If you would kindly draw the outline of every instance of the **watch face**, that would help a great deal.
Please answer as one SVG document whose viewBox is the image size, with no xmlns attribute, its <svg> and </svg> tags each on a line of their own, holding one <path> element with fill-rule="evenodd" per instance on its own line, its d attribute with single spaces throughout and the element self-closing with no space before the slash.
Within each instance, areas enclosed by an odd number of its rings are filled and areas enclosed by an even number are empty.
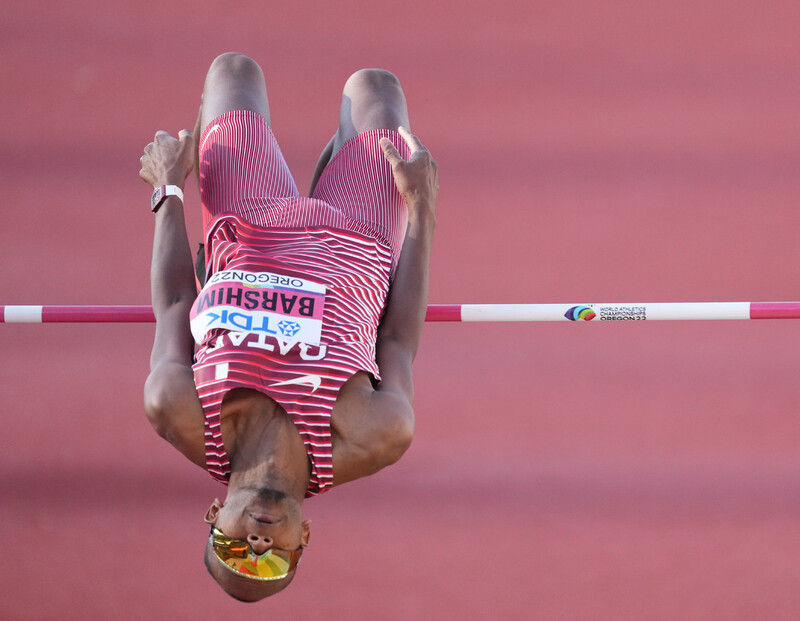
<svg viewBox="0 0 800 621">
<path fill-rule="evenodd" d="M 163 187 L 158 187 L 154 192 L 151 199 L 151 209 L 155 209 L 161 200 L 163 195 Z"/>
</svg>

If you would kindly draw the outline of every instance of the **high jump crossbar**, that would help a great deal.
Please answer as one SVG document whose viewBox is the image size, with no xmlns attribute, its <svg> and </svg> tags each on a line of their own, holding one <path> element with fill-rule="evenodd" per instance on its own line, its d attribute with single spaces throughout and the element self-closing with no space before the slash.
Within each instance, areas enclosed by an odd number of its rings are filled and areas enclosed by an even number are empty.
<svg viewBox="0 0 800 621">
<path fill-rule="evenodd" d="M 685 302 L 681 303 L 529 304 L 484 304 L 428 305 L 426 316 L 426 322 L 522 322 L 545 321 L 699 320 L 800 319 L 800 302 Z M 152 307 L 143 305 L 91 305 L 69 306 L 47 305 L 7 305 L 0 307 L 0 323 L 150 323 L 155 321 Z M 236 312 L 235 307 L 227 312 Z"/>
</svg>

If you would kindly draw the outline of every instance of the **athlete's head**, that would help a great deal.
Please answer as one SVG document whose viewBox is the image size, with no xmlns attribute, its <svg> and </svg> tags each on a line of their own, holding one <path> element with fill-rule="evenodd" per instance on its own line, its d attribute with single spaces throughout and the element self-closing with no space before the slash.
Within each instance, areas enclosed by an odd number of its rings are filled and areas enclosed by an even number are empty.
<svg viewBox="0 0 800 621">
<path fill-rule="evenodd" d="M 241 488 L 230 491 L 224 503 L 216 499 L 207 512 L 204 520 L 212 526 L 205 550 L 205 563 L 209 572 L 226 593 L 241 601 L 254 602 L 274 594 L 286 588 L 296 574 L 296 566 L 309 540 L 310 521 L 302 519 L 301 504 L 292 496 L 276 490 L 261 488 Z"/>
</svg>

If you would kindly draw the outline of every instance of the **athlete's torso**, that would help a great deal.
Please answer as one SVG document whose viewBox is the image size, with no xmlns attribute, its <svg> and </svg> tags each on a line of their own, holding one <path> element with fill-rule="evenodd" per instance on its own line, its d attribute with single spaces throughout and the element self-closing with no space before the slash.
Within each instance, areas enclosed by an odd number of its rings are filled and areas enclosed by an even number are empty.
<svg viewBox="0 0 800 621">
<path fill-rule="evenodd" d="M 311 464 L 310 495 L 327 490 L 333 482 L 330 415 L 343 385 L 360 370 L 380 379 L 375 359 L 375 340 L 389 285 L 392 258 L 386 246 L 355 233 L 318 229 L 293 229 L 267 230 L 253 227 L 233 216 L 226 216 L 213 228 L 208 240 L 213 244 L 208 280 L 192 311 L 192 330 L 199 345 L 194 366 L 195 381 L 204 411 L 207 468 L 212 476 L 224 482 L 231 471 L 221 434 L 220 415 L 225 394 L 236 388 L 255 390 L 275 400 L 292 419 L 305 444 Z"/>
</svg>

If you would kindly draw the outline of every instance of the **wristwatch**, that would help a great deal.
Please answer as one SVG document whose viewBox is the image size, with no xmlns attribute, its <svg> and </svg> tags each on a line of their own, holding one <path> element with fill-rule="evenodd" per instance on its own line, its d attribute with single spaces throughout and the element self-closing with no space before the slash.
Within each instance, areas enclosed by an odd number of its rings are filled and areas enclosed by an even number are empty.
<svg viewBox="0 0 800 621">
<path fill-rule="evenodd" d="M 183 203 L 183 193 L 180 187 L 173 185 L 163 185 L 156 188 L 151 199 L 151 209 L 153 213 L 156 213 L 168 196 L 177 196 Z"/>
</svg>

